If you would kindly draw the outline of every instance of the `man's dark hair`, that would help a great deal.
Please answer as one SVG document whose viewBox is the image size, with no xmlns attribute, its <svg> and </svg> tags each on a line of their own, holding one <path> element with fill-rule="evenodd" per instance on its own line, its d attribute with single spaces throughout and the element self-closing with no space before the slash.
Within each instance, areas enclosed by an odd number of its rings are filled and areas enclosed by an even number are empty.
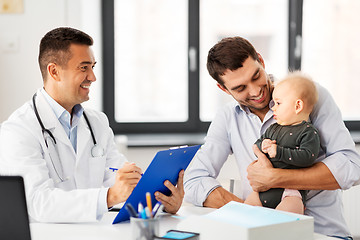
<svg viewBox="0 0 360 240">
<path fill-rule="evenodd" d="M 220 84 L 224 86 L 224 82 L 221 78 L 224 74 L 227 69 L 233 71 L 243 66 L 243 64 L 249 56 L 255 60 L 259 61 L 259 58 L 255 49 L 251 43 L 245 39 L 241 37 L 229 37 L 223 39 L 215 45 L 209 50 L 207 61 L 207 68 L 210 75 Z"/>
<path fill-rule="evenodd" d="M 48 32 L 41 40 L 39 50 L 39 55 L 38 60 L 42 76 L 45 81 L 47 74 L 47 65 L 50 63 L 56 63 L 62 67 L 66 67 L 67 63 L 71 58 L 70 47 L 71 44 L 76 44 L 87 45 L 89 46 L 93 45 L 93 39 L 87 34 L 79 30 L 68 27 L 59 27 Z"/>
</svg>

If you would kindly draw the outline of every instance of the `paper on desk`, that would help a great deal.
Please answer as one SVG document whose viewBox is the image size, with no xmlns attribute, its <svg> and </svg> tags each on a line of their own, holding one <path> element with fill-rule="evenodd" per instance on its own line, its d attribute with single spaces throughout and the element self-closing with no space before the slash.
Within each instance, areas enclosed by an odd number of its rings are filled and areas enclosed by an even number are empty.
<svg viewBox="0 0 360 240">
<path fill-rule="evenodd" d="M 223 222 L 241 226 L 248 228 L 251 228 L 264 226 L 300 220 L 300 219 L 297 215 L 283 212 L 279 211 L 275 211 L 264 207 L 258 207 L 252 206 L 245 204 L 232 201 L 215 211 L 203 216 L 210 219 Z"/>
</svg>

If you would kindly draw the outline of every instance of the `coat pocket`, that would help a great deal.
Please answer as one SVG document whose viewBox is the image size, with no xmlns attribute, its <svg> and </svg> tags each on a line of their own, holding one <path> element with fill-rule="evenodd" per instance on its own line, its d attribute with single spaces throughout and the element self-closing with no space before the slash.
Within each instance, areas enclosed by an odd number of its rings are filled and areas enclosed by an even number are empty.
<svg viewBox="0 0 360 240">
<path fill-rule="evenodd" d="M 89 160 L 89 183 L 91 188 L 97 188 L 102 187 L 104 181 L 104 177 L 106 160 L 106 156 L 102 156 L 100 157 L 91 157 Z"/>
</svg>

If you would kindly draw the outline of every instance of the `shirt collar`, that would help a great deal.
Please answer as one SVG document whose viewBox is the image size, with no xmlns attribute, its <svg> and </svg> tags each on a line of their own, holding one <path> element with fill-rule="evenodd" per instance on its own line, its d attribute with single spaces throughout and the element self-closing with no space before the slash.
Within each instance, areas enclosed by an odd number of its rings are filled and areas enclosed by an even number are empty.
<svg viewBox="0 0 360 240">
<path fill-rule="evenodd" d="M 66 118 L 68 119 L 67 121 L 70 126 L 70 115 L 68 115 L 66 114 L 68 113 L 65 108 L 64 108 L 58 103 L 46 92 L 44 88 L 42 88 L 41 91 L 47 101 L 58 119 L 63 121 L 65 117 Z M 78 105 L 75 105 L 72 112 L 73 118 L 72 120 L 73 126 L 76 126 L 83 113 L 84 109 L 83 108 L 80 104 L 76 104 Z"/>
<path fill-rule="evenodd" d="M 246 114 L 250 114 L 251 112 L 247 106 L 244 106 L 238 103 L 236 103 L 235 108 L 236 112 L 239 113 L 241 111 L 245 112 Z"/>
</svg>

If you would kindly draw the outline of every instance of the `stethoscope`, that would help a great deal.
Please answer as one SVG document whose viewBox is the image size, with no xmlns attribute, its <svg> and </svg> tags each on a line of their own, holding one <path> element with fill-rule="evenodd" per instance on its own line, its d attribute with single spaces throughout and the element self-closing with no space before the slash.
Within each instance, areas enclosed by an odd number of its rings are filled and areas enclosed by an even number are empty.
<svg viewBox="0 0 360 240">
<path fill-rule="evenodd" d="M 36 92 L 33 96 L 32 100 L 35 114 L 40 126 L 41 126 L 43 138 L 47 148 L 49 149 L 50 147 L 48 143 L 48 138 L 50 137 L 53 147 L 57 144 L 55 137 L 49 129 L 46 129 L 41 119 L 38 111 L 36 106 L 35 99 L 37 97 L 37 93 Z M 88 118 L 85 112 L 83 112 L 83 115 L 87 124 L 89 128 L 94 145 L 91 150 L 91 153 L 92 157 L 100 157 L 104 156 L 104 150 L 101 146 L 97 144 L 94 133 Z M 68 179 L 63 179 L 58 172 L 53 160 L 49 151 L 50 158 L 53 166 L 57 175 L 62 182 Z M 57 150 L 55 150 L 57 154 L 58 162 L 60 160 L 59 155 Z M 46 137 L 47 134 L 49 137 Z"/>
</svg>

